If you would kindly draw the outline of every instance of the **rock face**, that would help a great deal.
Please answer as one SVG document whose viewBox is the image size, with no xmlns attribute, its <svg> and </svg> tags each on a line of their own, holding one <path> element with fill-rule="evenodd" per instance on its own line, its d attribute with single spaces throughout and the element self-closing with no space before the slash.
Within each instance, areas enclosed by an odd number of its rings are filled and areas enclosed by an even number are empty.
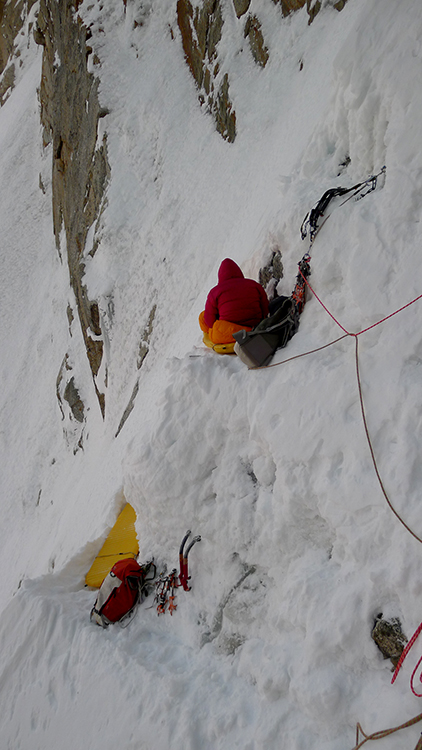
<svg viewBox="0 0 422 750">
<path fill-rule="evenodd" d="M 15 79 L 15 61 L 13 57 L 16 53 L 14 41 L 17 35 L 24 25 L 26 17 L 34 4 L 37 0 L 0 0 L 0 74 L 4 73 L 0 81 L 0 106 L 2 106 L 13 88 Z"/>
<path fill-rule="evenodd" d="M 249 39 L 250 46 L 253 57 L 256 63 L 264 68 L 269 58 L 269 53 L 264 41 L 261 25 L 257 17 L 249 15 L 245 23 L 244 36 Z"/>
<path fill-rule="evenodd" d="M 275 294 L 275 290 L 278 283 L 283 276 L 283 265 L 281 256 L 281 252 L 278 245 L 271 250 L 271 256 L 265 266 L 259 269 L 259 282 L 265 289 L 270 300 L 274 298 Z"/>
<path fill-rule="evenodd" d="M 86 245 L 88 231 L 100 214 L 109 173 L 106 138 L 97 146 L 99 119 L 107 113 L 101 110 L 98 97 L 98 81 L 88 69 L 87 62 L 92 52 L 88 44 L 89 32 L 79 19 L 75 19 L 75 3 L 68 0 L 41 0 L 35 37 L 36 42 L 44 47 L 40 99 L 44 146 L 52 142 L 53 160 L 52 167 L 53 223 L 57 249 L 61 252 L 61 236 L 64 229 L 70 280 L 75 297 L 77 310 L 98 399 L 104 417 L 105 398 L 96 381 L 103 355 L 103 342 L 98 303 L 90 299 L 83 282 L 86 254 L 95 252 L 95 246 L 89 250 Z"/>
<path fill-rule="evenodd" d="M 283 14 L 285 16 L 300 9 L 306 5 L 309 18 L 309 25 L 321 9 L 323 4 L 321 0 L 279 0 Z M 336 10 L 341 11 L 344 7 L 347 1 L 348 0 L 329 0 L 325 4 L 333 6 Z"/>
<path fill-rule="evenodd" d="M 217 47 L 222 35 L 223 21 L 220 0 L 204 0 L 202 7 L 194 9 L 190 0 L 178 0 L 177 7 L 177 17 L 187 64 L 200 92 L 200 100 L 214 115 L 218 132 L 229 142 L 233 142 L 236 136 L 236 116 L 229 97 L 229 82 L 227 74 L 222 75 L 217 59 Z"/>
<path fill-rule="evenodd" d="M 187 64 L 199 90 L 199 99 L 208 109 L 213 114 L 218 132 L 229 142 L 234 142 L 236 135 L 236 116 L 229 94 L 229 74 L 222 72 L 218 59 L 218 45 L 222 37 L 223 29 L 223 18 L 220 0 L 204 0 L 202 6 L 193 8 L 190 0 L 177 0 L 177 17 Z M 241 21 L 244 26 L 244 37 L 249 39 L 251 52 L 256 63 L 264 68 L 269 58 L 268 50 L 265 44 L 261 26 L 258 18 L 249 14 L 245 20 Z M 250 0 L 233 0 L 236 17 L 240 20 L 249 10 Z"/>
</svg>

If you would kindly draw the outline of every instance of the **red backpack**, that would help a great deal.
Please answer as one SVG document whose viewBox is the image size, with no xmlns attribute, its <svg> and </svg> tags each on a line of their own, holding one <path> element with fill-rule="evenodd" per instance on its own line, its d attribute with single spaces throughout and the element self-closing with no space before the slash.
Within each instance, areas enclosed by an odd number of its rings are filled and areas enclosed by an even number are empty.
<svg viewBox="0 0 422 750">
<path fill-rule="evenodd" d="M 141 602 L 148 593 L 147 589 L 148 583 L 154 579 L 156 574 L 156 568 L 152 561 L 141 565 L 133 558 L 119 560 L 113 567 L 102 583 L 94 606 L 91 612 L 91 620 L 105 628 L 111 623 L 121 622 L 132 614 L 137 604 Z"/>
</svg>

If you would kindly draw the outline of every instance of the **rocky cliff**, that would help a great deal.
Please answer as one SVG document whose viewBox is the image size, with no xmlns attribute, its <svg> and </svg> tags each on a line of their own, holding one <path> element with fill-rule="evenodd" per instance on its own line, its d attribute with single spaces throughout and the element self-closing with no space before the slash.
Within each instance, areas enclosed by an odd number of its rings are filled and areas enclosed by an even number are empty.
<svg viewBox="0 0 422 750">
<path fill-rule="evenodd" d="M 89 31 L 75 14 L 74 5 L 65 0 L 40 0 L 35 39 L 43 48 L 42 78 L 39 92 L 44 145 L 52 144 L 52 157 L 53 227 L 58 251 L 61 252 L 61 234 L 64 230 L 69 275 L 76 302 L 77 311 L 99 403 L 103 414 L 105 409 L 105 398 L 96 381 L 103 354 L 103 341 L 97 301 L 89 299 L 84 283 L 85 255 L 96 251 L 95 235 L 92 247 L 86 247 L 87 233 L 97 219 L 103 204 L 105 188 L 109 174 L 106 137 L 98 142 L 98 122 L 107 113 L 100 108 L 98 96 L 98 80 L 88 69 L 88 61 L 93 52 L 88 43 Z"/>
</svg>

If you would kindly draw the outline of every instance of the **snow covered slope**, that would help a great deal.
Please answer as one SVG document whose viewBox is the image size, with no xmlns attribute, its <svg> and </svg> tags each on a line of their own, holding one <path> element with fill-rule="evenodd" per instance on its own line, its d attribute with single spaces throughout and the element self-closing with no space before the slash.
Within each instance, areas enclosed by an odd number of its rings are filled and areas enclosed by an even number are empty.
<svg viewBox="0 0 422 750">
<path fill-rule="evenodd" d="M 224 5 L 226 31 L 218 54 L 230 76 L 230 93 L 236 110 L 238 134 L 233 145 L 220 139 L 211 117 L 198 105 L 197 92 L 185 63 L 173 3 L 162 1 L 148 6 L 111 0 L 101 8 L 87 1 L 77 11 L 92 30 L 92 45 L 101 62 L 98 71 L 111 173 L 97 254 L 86 261 L 89 298 L 98 299 L 107 341 L 106 419 L 102 421 L 80 332 L 65 316 L 70 293 L 66 269 L 54 246 L 51 222 L 51 151 L 42 151 L 36 89 L 39 83 L 41 52 L 29 37 L 22 38 L 22 64 L 16 89 L 0 111 L 1 166 L 0 211 L 2 225 L 1 362 L 2 478 L 0 664 L 2 746 L 8 750 L 88 749 L 93 750 L 279 750 L 342 750 L 353 747 L 357 720 L 368 733 L 402 723 L 421 710 L 407 683 L 421 646 L 415 646 L 393 687 L 390 668 L 370 637 L 375 616 L 399 617 L 409 639 L 422 618 L 421 544 L 390 511 L 375 473 L 363 425 L 356 372 L 356 338 L 347 337 L 325 349 L 266 370 L 248 371 L 237 357 L 220 357 L 202 347 L 197 317 L 223 257 L 232 257 L 254 278 L 276 242 L 281 248 L 285 272 L 279 292 L 290 293 L 307 242 L 300 241 L 300 222 L 326 189 L 337 185 L 350 186 L 386 165 L 387 174 L 374 193 L 336 208 L 313 243 L 311 284 L 323 304 L 349 333 L 361 332 L 422 295 L 421 224 L 422 8 L 417 0 L 349 0 L 341 14 L 327 4 L 309 27 L 305 9 L 283 20 L 276 5 L 253 0 L 271 56 L 265 69 L 258 68 L 238 33 L 231 5 Z M 422 539 L 420 504 L 422 427 L 421 383 L 422 349 L 421 300 L 358 337 L 362 392 L 375 456 L 388 497 L 411 530 Z M 159 567 L 176 565 L 178 544 L 187 527 L 203 537 L 191 554 L 192 592 L 178 592 L 176 613 L 159 617 L 147 600 L 128 628 L 103 631 L 88 621 L 96 592 L 84 589 L 84 575 L 125 501 L 137 508 L 141 558 L 154 555 Z M 79 426 L 65 427 L 56 398 L 56 380 L 66 349 L 85 376 L 82 395 L 89 408 L 82 449 L 78 449 Z M 295 338 L 273 358 L 275 363 L 322 347 L 345 333 L 312 295 Z M 421 730 L 416 726 L 380 742 L 380 748 L 414 747 Z M 138 368 L 139 347 L 156 305 L 148 355 Z M 137 387 L 133 410 L 116 438 L 123 412 Z M 133 26 L 133 14 L 143 10 L 142 25 Z"/>
</svg>

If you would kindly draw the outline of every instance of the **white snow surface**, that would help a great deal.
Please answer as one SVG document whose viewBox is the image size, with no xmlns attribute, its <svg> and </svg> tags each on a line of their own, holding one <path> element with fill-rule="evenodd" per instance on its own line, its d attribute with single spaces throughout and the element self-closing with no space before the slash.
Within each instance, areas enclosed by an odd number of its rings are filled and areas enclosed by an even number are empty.
<svg viewBox="0 0 422 750">
<path fill-rule="evenodd" d="M 376 614 L 399 618 L 409 639 L 422 618 L 421 544 L 390 511 L 375 473 L 363 425 L 355 363 L 355 336 L 268 370 L 251 371 L 236 357 L 219 356 L 203 346 L 197 320 L 222 258 L 231 257 L 254 279 L 276 244 L 282 252 L 285 273 L 278 290 L 289 295 L 307 242 L 299 239 L 302 218 L 329 187 L 353 185 L 386 165 L 387 173 L 373 194 L 337 206 L 312 245 L 312 287 L 327 309 L 352 334 L 367 328 L 422 295 L 422 131 L 422 6 L 419 0 L 349 0 L 341 14 L 327 2 L 310 27 L 305 8 L 286 19 L 271 1 L 252 0 L 251 10 L 259 16 L 270 55 L 266 69 L 257 67 L 229 1 L 223 3 L 225 27 L 218 51 L 222 74 L 228 71 L 238 130 L 234 145 L 223 141 L 203 107 L 184 59 L 174 1 L 99 3 L 85 1 L 78 11 L 93 33 L 90 42 L 101 63 L 89 63 L 100 80 L 100 103 L 111 112 L 100 123 L 107 135 L 111 173 L 106 206 L 97 233 L 100 248 L 87 261 L 86 280 L 91 298 L 98 298 L 106 344 L 106 418 L 101 417 L 77 320 L 69 328 L 66 307 L 74 304 L 68 278 L 65 241 L 58 253 L 53 237 L 51 211 L 51 149 L 43 150 L 37 95 L 43 54 L 28 31 L 36 6 L 21 36 L 17 86 L 0 111 L 1 321 L 1 486 L 0 743 L 2 750 L 170 750 L 345 750 L 354 746 L 357 720 L 367 733 L 396 726 L 422 711 L 408 680 L 422 648 L 418 641 L 392 687 L 391 668 L 370 637 Z M 414 533 L 422 538 L 421 492 L 422 486 L 422 299 L 358 337 L 362 395 L 379 472 L 392 505 Z M 176 566 L 179 541 L 188 527 L 203 538 L 191 553 L 192 591 L 178 591 L 176 613 L 159 617 L 148 599 L 125 630 L 113 625 L 106 632 L 88 620 L 97 593 L 84 587 L 84 576 L 126 500 L 136 508 L 141 560 L 154 556 L 159 568 Z M 296 337 L 273 358 L 273 364 L 319 348 L 344 334 L 316 298 L 310 295 Z M 67 352 L 86 407 L 86 425 L 63 418 L 56 397 L 56 379 Z M 422 729 L 418 724 L 379 742 L 380 749 L 414 747 Z M 139 347 L 154 304 L 156 308 L 149 353 L 138 370 Z M 122 414 L 139 379 L 134 409 L 116 438 Z"/>
</svg>

